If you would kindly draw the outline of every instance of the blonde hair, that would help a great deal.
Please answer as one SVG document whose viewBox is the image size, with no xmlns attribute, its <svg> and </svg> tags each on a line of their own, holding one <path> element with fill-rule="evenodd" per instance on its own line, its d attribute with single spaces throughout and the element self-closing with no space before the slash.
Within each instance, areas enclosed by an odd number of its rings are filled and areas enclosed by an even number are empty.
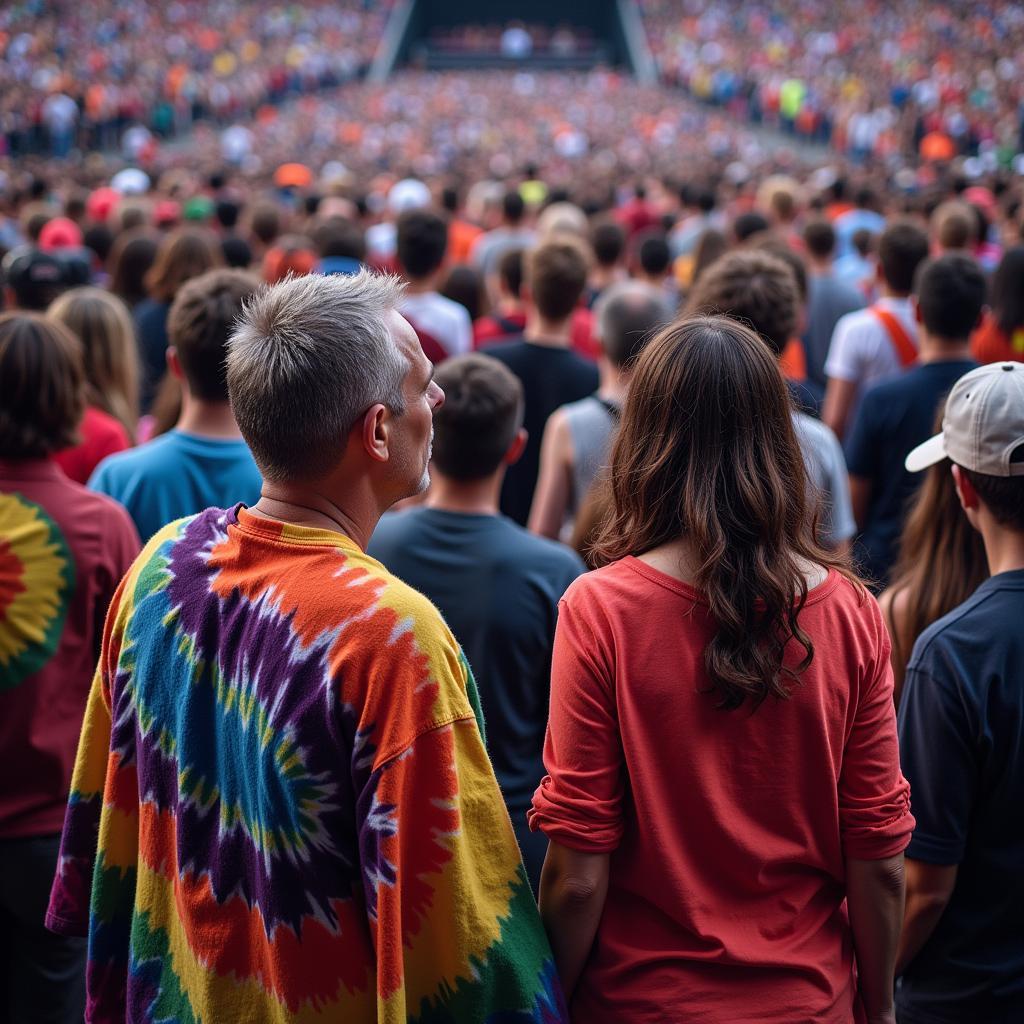
<svg viewBox="0 0 1024 1024">
<path fill-rule="evenodd" d="M 137 350 L 132 320 L 125 304 L 114 295 L 94 287 L 84 287 L 71 290 L 58 297 L 49 307 L 48 316 L 66 326 L 82 343 L 88 403 L 117 419 L 124 427 L 130 438 L 134 440 L 139 414 L 139 371 Z"/>
</svg>

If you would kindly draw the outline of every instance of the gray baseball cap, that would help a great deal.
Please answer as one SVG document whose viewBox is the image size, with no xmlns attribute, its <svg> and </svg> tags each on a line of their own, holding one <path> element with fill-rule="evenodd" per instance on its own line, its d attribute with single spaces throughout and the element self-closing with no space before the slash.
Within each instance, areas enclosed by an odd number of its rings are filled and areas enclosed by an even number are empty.
<svg viewBox="0 0 1024 1024">
<path fill-rule="evenodd" d="M 905 467 L 910 472 L 918 472 L 946 458 L 967 469 L 981 474 L 998 477 L 1024 476 L 1024 459 L 1013 459 L 1014 453 L 1024 445 L 1024 362 L 998 362 L 969 371 L 955 383 L 946 402 L 942 432 L 917 447 L 906 456 Z"/>
</svg>

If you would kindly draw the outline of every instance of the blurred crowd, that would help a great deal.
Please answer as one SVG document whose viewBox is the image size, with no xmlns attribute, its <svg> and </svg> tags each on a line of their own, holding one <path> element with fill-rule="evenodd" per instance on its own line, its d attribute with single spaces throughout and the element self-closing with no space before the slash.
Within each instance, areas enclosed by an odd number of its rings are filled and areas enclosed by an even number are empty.
<svg viewBox="0 0 1024 1024">
<path fill-rule="evenodd" d="M 968 2 L 927 3 L 916 0 L 868 3 L 853 17 L 846 6 L 821 0 L 752 4 L 729 0 L 640 0 L 649 40 L 663 77 L 701 100 L 731 109 L 740 117 L 777 126 L 802 138 L 826 143 L 861 160 L 912 155 L 928 159 L 962 153 L 995 165 L 1023 151 L 1021 70 L 1024 15 L 1019 4 L 1007 1 L 979 5 Z"/>
</svg>

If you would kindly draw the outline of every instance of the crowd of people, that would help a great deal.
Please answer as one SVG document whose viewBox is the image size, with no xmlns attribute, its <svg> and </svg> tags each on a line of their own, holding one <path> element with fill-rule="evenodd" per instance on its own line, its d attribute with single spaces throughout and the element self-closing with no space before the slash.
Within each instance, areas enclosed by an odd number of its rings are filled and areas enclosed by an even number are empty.
<svg viewBox="0 0 1024 1024">
<path fill-rule="evenodd" d="M 968 154 L 994 162 L 1024 152 L 1024 95 L 1021 88 L 1024 17 L 1018 4 L 1005 0 L 980 5 L 962 2 L 936 4 L 910 0 L 868 4 L 852 19 L 848 8 L 822 0 L 786 0 L 765 5 L 728 0 L 639 0 L 650 44 L 663 78 L 703 101 L 730 108 L 741 117 L 776 125 L 806 139 L 829 144 L 860 159 L 918 154 L 926 158 Z"/>
<path fill-rule="evenodd" d="M 0 159 L 0 860 L 0 1017 L 14 1021 L 131 1021 L 774 1022 L 1010 1024 L 1024 1018 L 1024 685 L 1024 186 L 984 145 L 1008 145 L 1017 83 L 998 69 L 987 101 L 979 40 L 1016 68 L 1014 7 L 989 4 L 966 37 L 955 7 L 931 9 L 928 38 L 914 29 L 921 5 L 902 2 L 850 26 L 825 5 L 642 4 L 664 70 L 724 113 L 606 70 L 577 74 L 403 72 L 380 84 L 358 81 L 263 114 L 283 67 L 327 85 L 365 60 L 382 4 L 211 5 L 200 20 L 187 0 L 167 6 L 22 4 L 2 12 L 0 108 L 9 149 Z M 789 92 L 828 122 L 831 141 L 854 136 L 845 112 L 892 109 L 891 127 L 962 110 L 978 136 L 926 123 L 957 141 L 940 161 L 864 165 L 858 147 L 828 163 L 736 125 L 736 112 L 788 119 Z M 253 91 L 187 142 L 63 163 L 55 154 L 101 146 L 74 90 L 95 82 L 147 110 L 168 100 L 168 74 L 184 52 L 188 66 L 174 93 L 215 114 L 217 85 Z M 67 98 L 78 112 L 68 139 L 20 120 L 40 96 Z"/>
</svg>

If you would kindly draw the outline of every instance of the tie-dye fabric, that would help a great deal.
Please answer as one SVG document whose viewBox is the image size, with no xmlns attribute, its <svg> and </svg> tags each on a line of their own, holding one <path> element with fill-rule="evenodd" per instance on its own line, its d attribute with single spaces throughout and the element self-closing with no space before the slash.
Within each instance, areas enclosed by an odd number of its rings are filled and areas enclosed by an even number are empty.
<svg viewBox="0 0 1024 1024">
<path fill-rule="evenodd" d="M 83 729 L 47 925 L 58 932 L 89 934 L 88 1020 L 95 1022 L 423 1022 L 555 1022 L 567 1019 L 548 947 L 478 727 L 469 667 L 435 608 L 338 533 L 290 527 L 241 510 L 208 510 L 157 533 L 122 584 L 113 604 Z"/>
</svg>

